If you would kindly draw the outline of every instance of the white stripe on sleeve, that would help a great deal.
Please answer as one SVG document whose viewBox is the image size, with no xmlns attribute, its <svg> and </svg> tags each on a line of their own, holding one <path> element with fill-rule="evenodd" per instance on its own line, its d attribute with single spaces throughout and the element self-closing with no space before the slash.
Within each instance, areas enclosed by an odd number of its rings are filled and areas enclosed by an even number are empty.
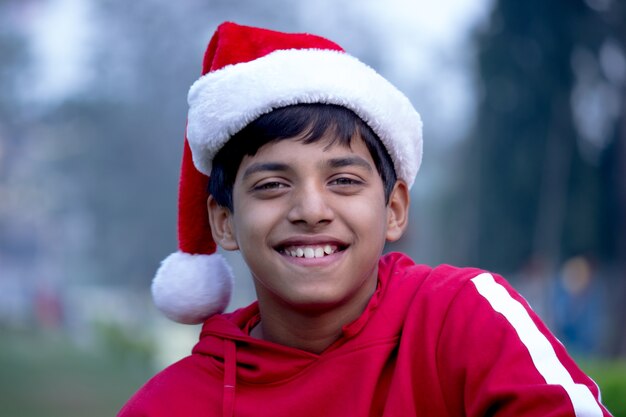
<svg viewBox="0 0 626 417">
<path fill-rule="evenodd" d="M 567 370 L 559 360 L 552 346 L 548 340 L 537 327 L 526 310 L 521 303 L 513 298 L 504 287 L 496 282 L 491 274 L 483 273 L 471 279 L 479 293 L 487 300 L 494 310 L 502 314 L 512 326 L 527 349 L 537 370 L 543 377 L 548 384 L 561 385 L 567 393 L 572 403 L 576 416 L 582 417 L 603 416 L 600 406 L 587 386 L 582 384 L 576 384 Z"/>
</svg>

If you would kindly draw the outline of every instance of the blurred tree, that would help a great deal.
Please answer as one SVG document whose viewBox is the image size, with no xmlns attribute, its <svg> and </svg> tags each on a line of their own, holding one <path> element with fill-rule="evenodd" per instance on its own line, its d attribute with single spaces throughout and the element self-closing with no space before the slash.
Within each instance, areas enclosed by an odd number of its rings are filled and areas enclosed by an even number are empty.
<svg viewBox="0 0 626 417">
<path fill-rule="evenodd" d="M 482 94 L 475 126 L 462 157 L 467 174 L 458 180 L 461 203 L 454 206 L 465 208 L 460 218 L 464 227 L 458 225 L 460 261 L 505 272 L 518 271 L 529 263 L 539 260 L 550 274 L 554 274 L 561 263 L 572 256 L 583 254 L 599 261 L 603 269 L 613 271 L 611 284 L 624 294 L 623 274 L 626 269 L 625 235 L 626 227 L 624 223 L 626 178 L 625 171 L 626 115 L 625 111 L 626 83 L 626 9 L 622 2 L 607 0 L 559 2 L 499 0 L 495 2 L 489 24 L 477 34 L 478 55 L 477 60 Z M 623 341 L 613 341 L 613 352 L 626 349 Z M 617 333 L 623 338 L 624 331 L 622 327 Z"/>
</svg>

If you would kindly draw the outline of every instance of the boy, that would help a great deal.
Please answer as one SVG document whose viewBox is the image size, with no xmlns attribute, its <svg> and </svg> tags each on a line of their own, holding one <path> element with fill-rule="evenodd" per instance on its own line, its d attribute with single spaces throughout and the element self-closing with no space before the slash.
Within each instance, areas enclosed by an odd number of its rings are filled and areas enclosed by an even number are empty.
<svg viewBox="0 0 626 417">
<path fill-rule="evenodd" d="M 204 323 L 200 338 L 191 355 L 154 376 L 122 409 L 119 416 L 525 416 L 608 416 L 595 385 L 576 365 L 527 304 L 501 277 L 475 269 L 416 265 L 406 256 L 396 253 L 381 256 L 385 242 L 399 239 L 407 225 L 409 191 L 422 158 L 421 119 L 404 95 L 368 67 L 343 52 L 335 43 L 312 35 L 294 35 L 225 23 L 216 31 L 205 54 L 203 76 L 191 87 L 189 116 L 181 176 L 179 204 L 179 251 L 165 259 L 152 284 L 155 303 L 169 318 L 186 323 Z M 229 314 L 220 314 L 229 301 L 230 285 L 229 269 L 215 252 L 216 243 L 226 250 L 239 250 L 251 271 L 258 302 Z"/>
</svg>

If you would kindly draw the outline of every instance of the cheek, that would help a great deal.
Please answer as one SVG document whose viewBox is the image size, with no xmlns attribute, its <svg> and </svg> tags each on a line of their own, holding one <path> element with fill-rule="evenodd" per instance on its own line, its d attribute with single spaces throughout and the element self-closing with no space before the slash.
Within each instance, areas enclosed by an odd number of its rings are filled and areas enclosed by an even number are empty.
<svg viewBox="0 0 626 417">
<path fill-rule="evenodd" d="M 376 245 L 377 240 L 385 241 L 387 225 L 387 209 L 383 201 L 374 201 L 365 199 L 357 204 L 342 206 L 342 215 L 346 221 L 357 234 L 362 236 L 367 239 L 369 244 Z"/>
<path fill-rule="evenodd" d="M 267 237 L 272 228 L 281 217 L 279 210 L 270 204 L 246 204 L 244 203 L 235 209 L 235 213 L 233 227 L 239 244 L 245 246 L 254 247 L 260 243 L 260 241 Z"/>
<path fill-rule="evenodd" d="M 358 221 L 362 223 L 373 222 L 368 225 L 371 226 L 377 226 L 384 222 L 380 221 L 384 218 L 386 221 L 387 212 L 387 208 L 385 204 L 384 199 L 375 194 L 368 198 L 361 198 L 354 204 L 345 206 L 354 214 L 355 221 Z"/>
</svg>

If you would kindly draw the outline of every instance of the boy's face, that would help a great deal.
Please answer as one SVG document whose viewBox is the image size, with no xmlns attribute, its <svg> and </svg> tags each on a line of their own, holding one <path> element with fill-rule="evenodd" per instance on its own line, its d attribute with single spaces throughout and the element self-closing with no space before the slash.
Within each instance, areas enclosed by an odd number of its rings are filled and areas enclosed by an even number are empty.
<svg viewBox="0 0 626 417">
<path fill-rule="evenodd" d="M 243 157 L 233 188 L 234 213 L 209 201 L 209 211 L 215 240 L 227 250 L 239 249 L 252 273 L 259 301 L 278 302 L 299 310 L 327 308 L 369 298 L 376 284 L 378 261 L 386 240 L 397 240 L 404 230 L 408 208 L 408 192 L 404 183 L 398 182 L 388 204 L 385 203 L 383 185 L 367 147 L 360 138 L 354 138 L 350 148 L 339 144 L 329 146 L 329 140 L 323 139 L 315 143 L 305 144 L 298 140 L 289 139 L 267 144 L 260 148 L 256 155 Z"/>
</svg>

